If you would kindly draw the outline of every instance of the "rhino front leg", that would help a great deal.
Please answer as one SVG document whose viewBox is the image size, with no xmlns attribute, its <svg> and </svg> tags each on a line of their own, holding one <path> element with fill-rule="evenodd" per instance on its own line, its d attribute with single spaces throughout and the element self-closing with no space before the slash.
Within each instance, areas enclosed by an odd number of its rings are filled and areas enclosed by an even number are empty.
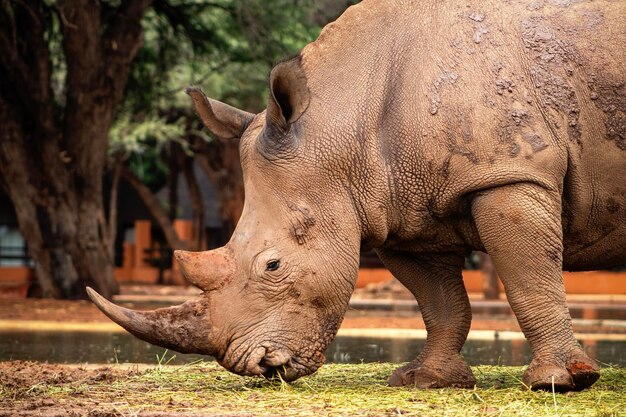
<svg viewBox="0 0 626 417">
<path fill-rule="evenodd" d="M 418 302 L 427 331 L 427 339 L 423 349 L 416 359 L 396 370 L 389 379 L 389 384 L 393 386 L 415 386 L 421 388 L 461 387 L 470 388 L 474 386 L 476 381 L 471 370 L 459 353 L 467 337 L 471 321 L 471 311 L 469 301 L 462 280 L 463 256 L 431 256 L 420 258 L 401 252 L 385 250 L 377 250 L 381 259 L 396 278 L 414 294 Z"/>
<path fill-rule="evenodd" d="M 477 195 L 472 204 L 472 212 L 478 232 L 486 250 L 491 256 L 505 287 L 507 297 L 521 327 L 530 344 L 532 352 L 532 361 L 524 375 L 524 383 L 535 389 L 552 389 L 552 383 L 558 391 L 580 390 L 591 385 L 599 378 L 598 366 L 583 351 L 574 336 L 569 312 L 566 303 L 562 272 L 562 252 L 561 199 L 559 194 L 533 184 L 515 184 L 486 191 Z"/>
</svg>

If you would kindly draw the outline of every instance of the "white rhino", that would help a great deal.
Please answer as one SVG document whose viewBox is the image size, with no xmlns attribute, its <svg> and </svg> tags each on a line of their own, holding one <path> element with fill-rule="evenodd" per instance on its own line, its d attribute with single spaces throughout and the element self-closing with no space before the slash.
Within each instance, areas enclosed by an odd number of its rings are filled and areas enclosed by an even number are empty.
<svg viewBox="0 0 626 417">
<path fill-rule="evenodd" d="M 537 389 L 578 390 L 592 385 L 599 376 L 597 364 L 584 353 L 574 336 L 565 296 L 561 270 L 585 270 L 626 264 L 626 2 L 619 0 L 481 0 L 367 0 L 349 9 L 296 57 L 277 65 L 270 74 L 268 109 L 256 116 L 206 98 L 198 88 L 188 90 L 208 130 L 226 139 L 239 138 L 247 201 L 242 217 L 229 243 L 221 249 L 197 253 L 176 253 L 189 281 L 205 291 L 196 301 L 147 313 L 121 309 L 91 292 L 94 302 L 110 317 L 138 337 L 178 351 L 213 354 L 228 370 L 244 375 L 280 375 L 289 381 L 314 372 L 324 361 L 323 352 L 336 333 L 345 312 L 357 276 L 360 248 L 375 248 L 385 265 L 417 298 L 428 333 L 425 347 L 415 360 L 393 372 L 390 384 L 424 387 L 473 387 L 476 378 L 459 353 L 470 328 L 471 311 L 461 274 L 464 256 L 474 249 L 489 252 L 503 281 L 509 302 L 533 351 L 523 382 Z"/>
</svg>

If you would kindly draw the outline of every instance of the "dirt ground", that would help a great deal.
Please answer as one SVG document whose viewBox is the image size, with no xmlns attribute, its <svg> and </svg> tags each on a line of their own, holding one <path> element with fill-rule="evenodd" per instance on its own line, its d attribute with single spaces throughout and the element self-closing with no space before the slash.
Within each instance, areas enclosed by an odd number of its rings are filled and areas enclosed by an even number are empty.
<svg viewBox="0 0 626 417">
<path fill-rule="evenodd" d="M 110 413 L 103 414 L 97 411 L 98 402 L 87 398 L 83 400 L 77 398 L 71 408 L 50 396 L 37 396 L 38 387 L 49 385 L 78 386 L 84 384 L 88 385 L 97 382 L 111 382 L 117 379 L 129 376 L 137 372 L 132 370 L 114 370 L 110 368 L 91 369 L 84 369 L 58 365 L 21 361 L 0 362 L 0 417 L 19 416 L 41 416 L 45 417 L 68 416 L 78 416 L 103 417 L 117 415 Z"/>
<path fill-rule="evenodd" d="M 137 414 L 124 409 L 123 399 L 124 393 L 110 391 L 105 395 L 94 395 L 91 391 L 95 386 L 109 385 L 117 381 L 122 382 L 142 373 L 138 368 L 121 368 L 101 367 L 96 369 L 25 361 L 0 362 L 0 417 L 112 417 L 124 417 Z M 181 417 L 205 415 L 196 413 L 178 412 L 141 412 L 141 417 L 159 417 L 172 416 Z M 63 391 L 73 391 L 70 397 L 53 395 Z M 167 409 L 170 404 L 163 404 L 163 408 Z M 56 387 L 56 392 L 49 387 Z"/>
<path fill-rule="evenodd" d="M 124 397 L 123 393 L 111 391 L 106 395 L 92 395 L 91 388 L 95 386 L 109 385 L 117 381 L 124 381 L 141 373 L 138 368 L 122 369 L 115 369 L 108 367 L 89 369 L 79 367 L 23 361 L 0 362 L 0 417 L 102 417 L 123 417 L 136 415 L 136 411 L 129 414 L 120 401 Z M 198 413 L 174 412 L 142 412 L 141 417 L 160 417 L 171 416 L 182 417 L 203 415 Z M 73 391 L 70 397 L 53 395 L 63 391 Z M 54 387 L 58 392 L 49 388 Z M 162 408 L 167 409 L 167 404 Z"/>
</svg>

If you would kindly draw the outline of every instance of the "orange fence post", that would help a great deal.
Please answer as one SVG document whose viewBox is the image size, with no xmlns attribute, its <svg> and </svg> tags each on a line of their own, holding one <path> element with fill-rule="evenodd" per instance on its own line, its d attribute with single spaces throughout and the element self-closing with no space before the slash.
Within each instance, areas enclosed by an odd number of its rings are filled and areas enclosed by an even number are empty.
<svg viewBox="0 0 626 417">
<path fill-rule="evenodd" d="M 135 262 L 134 267 L 145 267 L 149 266 L 144 259 L 146 255 L 145 250 L 151 248 L 151 222 L 146 220 L 139 220 L 134 223 L 135 233 L 135 256 L 134 258 Z"/>
</svg>

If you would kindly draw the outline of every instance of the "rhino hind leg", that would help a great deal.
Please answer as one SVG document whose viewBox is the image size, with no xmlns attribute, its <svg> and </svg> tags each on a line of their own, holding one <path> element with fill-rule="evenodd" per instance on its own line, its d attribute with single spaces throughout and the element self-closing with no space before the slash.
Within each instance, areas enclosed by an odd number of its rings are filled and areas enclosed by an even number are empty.
<svg viewBox="0 0 626 417">
<path fill-rule="evenodd" d="M 516 184 L 487 191 L 476 197 L 472 204 L 472 212 L 478 232 L 487 251 L 491 256 L 505 287 L 507 297 L 523 332 L 528 340 L 532 351 L 532 361 L 524 375 L 524 383 L 532 389 L 554 390 L 562 392 L 584 389 L 593 384 L 599 377 L 598 368 L 594 361 L 585 354 L 574 336 L 569 311 L 566 304 L 562 272 L 562 254 L 561 199 L 558 193 L 533 184 Z"/>
<path fill-rule="evenodd" d="M 471 321 L 471 311 L 469 301 L 462 280 L 463 256 L 452 256 L 448 255 L 439 257 L 430 255 L 425 259 L 402 252 L 378 249 L 378 253 L 381 259 L 398 280 L 414 294 L 419 304 L 427 331 L 427 339 L 423 349 L 416 359 L 399 368 L 391 376 L 388 383 L 392 386 L 414 386 L 418 388 L 440 388 L 447 387 L 470 388 L 474 386 L 476 381 L 471 369 L 459 353 L 467 337 Z"/>
</svg>

